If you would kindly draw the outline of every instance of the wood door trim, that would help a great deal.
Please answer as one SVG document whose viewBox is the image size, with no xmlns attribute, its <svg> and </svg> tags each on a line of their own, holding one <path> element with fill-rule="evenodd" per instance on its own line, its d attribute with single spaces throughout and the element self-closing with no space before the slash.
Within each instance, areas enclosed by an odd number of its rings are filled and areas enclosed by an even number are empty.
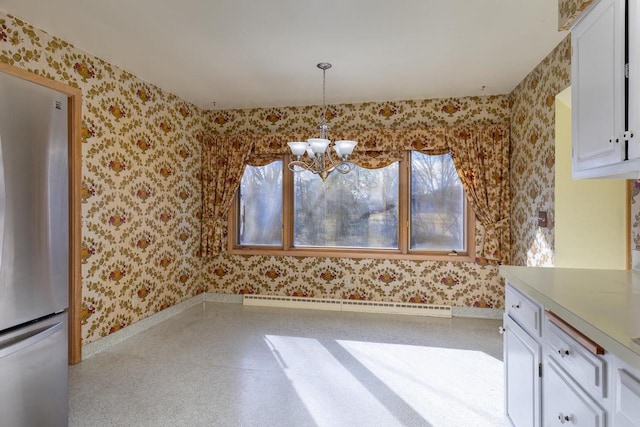
<svg viewBox="0 0 640 427">
<path fill-rule="evenodd" d="M 82 92 L 80 88 L 73 87 L 61 82 L 52 80 L 26 70 L 0 62 L 0 71 L 31 82 L 50 88 L 67 95 L 69 100 L 69 203 L 70 207 L 69 214 L 69 228 L 70 240 L 69 245 L 70 265 L 69 302 L 68 312 L 69 326 L 68 332 L 69 342 L 69 364 L 76 364 L 80 362 L 82 357 L 81 314 L 82 288 L 81 283 L 81 136 L 82 110 Z"/>
</svg>

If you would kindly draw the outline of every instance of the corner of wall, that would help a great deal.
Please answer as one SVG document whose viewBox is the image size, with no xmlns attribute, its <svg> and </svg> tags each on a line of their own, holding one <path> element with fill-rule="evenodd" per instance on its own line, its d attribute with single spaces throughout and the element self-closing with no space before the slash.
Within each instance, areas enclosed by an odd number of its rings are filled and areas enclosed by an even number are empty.
<svg viewBox="0 0 640 427">
<path fill-rule="evenodd" d="M 541 210 L 546 211 L 553 215 L 555 198 L 554 189 L 555 155 L 555 110 L 554 103 L 556 94 L 570 85 L 570 37 L 568 36 L 533 69 L 509 95 L 511 103 L 511 181 L 512 189 L 511 222 L 513 244 L 511 256 L 512 263 L 516 265 L 543 266 L 552 266 L 554 262 L 555 240 L 554 229 L 537 227 L 537 212 Z"/>
</svg>

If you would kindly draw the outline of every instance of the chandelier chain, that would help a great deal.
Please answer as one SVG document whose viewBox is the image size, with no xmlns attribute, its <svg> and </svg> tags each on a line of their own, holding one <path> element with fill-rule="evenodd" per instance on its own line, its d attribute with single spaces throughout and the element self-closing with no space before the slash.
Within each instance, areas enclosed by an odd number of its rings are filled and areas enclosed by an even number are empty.
<svg viewBox="0 0 640 427">
<path fill-rule="evenodd" d="M 326 138 L 325 134 L 324 134 L 326 130 L 326 69 L 323 68 L 323 106 L 321 122 L 321 138 Z"/>
</svg>

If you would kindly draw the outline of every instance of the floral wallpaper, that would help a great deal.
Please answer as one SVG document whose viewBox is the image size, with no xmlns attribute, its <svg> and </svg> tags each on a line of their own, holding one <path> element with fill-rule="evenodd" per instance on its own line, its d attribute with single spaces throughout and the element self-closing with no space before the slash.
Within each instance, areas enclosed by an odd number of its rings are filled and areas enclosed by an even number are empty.
<svg viewBox="0 0 640 427">
<path fill-rule="evenodd" d="M 332 105 L 327 106 L 327 120 L 332 132 L 346 132 L 353 130 L 398 129 L 408 129 L 429 126 L 455 126 L 470 124 L 509 123 L 509 111 L 508 98 L 504 96 L 449 98 Z M 234 110 L 214 110 L 207 112 L 208 120 L 208 129 L 212 134 L 237 133 L 267 134 L 272 133 L 301 133 L 313 136 L 317 134 L 322 109 L 320 105 L 313 106 Z"/>
<path fill-rule="evenodd" d="M 570 71 L 571 51 L 570 36 L 567 36 L 510 94 L 511 110 L 511 177 L 512 193 L 511 214 L 512 242 L 511 263 L 515 265 L 540 266 L 553 266 L 553 257 L 555 248 L 553 224 L 548 228 L 538 228 L 537 223 L 537 211 L 542 210 L 548 211 L 553 219 L 555 195 L 554 191 L 555 179 L 555 138 L 554 134 L 555 120 L 555 95 L 570 85 Z"/>
<path fill-rule="evenodd" d="M 504 306 L 504 291 L 496 266 L 488 264 L 485 260 L 479 259 L 475 262 L 447 262 L 367 259 L 220 255 L 207 263 L 204 273 L 210 285 L 209 292 L 248 294 L 280 295 L 421 303 L 446 304 L 457 306 L 498 308 Z"/>
<path fill-rule="evenodd" d="M 314 106 L 214 111 L 203 110 L 0 10 L 0 61 L 81 88 L 83 95 L 82 172 L 82 340 L 86 344 L 201 292 L 250 293 L 415 302 L 501 308 L 504 303 L 503 286 L 496 267 L 482 258 L 472 262 L 403 261 L 398 260 L 221 255 L 208 261 L 197 257 L 200 233 L 200 136 L 206 133 L 276 133 L 299 132 L 314 136 L 322 107 Z M 390 129 L 511 122 L 514 157 L 512 164 L 514 260 L 524 265 L 533 235 L 531 207 L 553 207 L 553 121 L 550 97 L 564 88 L 568 79 L 568 44 L 566 40 L 509 95 L 331 105 L 327 115 L 334 131 Z M 551 256 L 546 252 L 537 250 L 535 258 L 540 264 Z M 546 236 L 552 249 L 553 235 Z"/>
<path fill-rule="evenodd" d="M 504 298 L 503 288 L 496 266 L 478 258 L 475 262 L 449 262 L 370 259 L 285 257 L 234 255 L 223 254 L 204 262 L 203 273 L 210 292 L 299 296 L 440 304 L 448 304 L 456 306 L 502 307 Z M 328 105 L 328 117 L 331 128 L 336 134 L 356 130 L 395 129 L 407 129 L 431 126 L 450 126 L 468 124 L 509 123 L 508 96 L 489 96 L 337 105 Z M 213 134 L 236 133 L 266 134 L 283 133 L 301 133 L 311 136 L 316 134 L 321 110 L 319 106 L 210 111 L 208 127 Z"/>
<path fill-rule="evenodd" d="M 108 334 L 205 290 L 198 274 L 199 260 L 195 255 L 199 241 L 199 185 L 200 147 L 197 137 L 204 129 L 203 112 L 196 107 L 74 47 L 65 41 L 32 27 L 19 19 L 0 11 L 0 61 L 82 89 L 83 98 L 82 121 L 82 339 L 85 344 Z"/>
<path fill-rule="evenodd" d="M 570 28 L 580 16 L 594 1 L 595 0 L 558 0 L 558 30 L 569 30 Z"/>
</svg>

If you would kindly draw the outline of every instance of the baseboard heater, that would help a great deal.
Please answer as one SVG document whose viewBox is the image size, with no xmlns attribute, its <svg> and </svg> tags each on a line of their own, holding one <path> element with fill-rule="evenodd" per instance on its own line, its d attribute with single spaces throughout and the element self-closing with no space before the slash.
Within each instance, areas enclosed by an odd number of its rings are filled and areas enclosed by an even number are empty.
<svg viewBox="0 0 640 427">
<path fill-rule="evenodd" d="M 243 305 L 250 306 L 259 306 L 289 308 L 298 308 L 322 310 L 353 312 L 381 313 L 388 314 L 414 315 L 452 318 L 452 306 L 408 303 L 381 302 L 356 300 L 347 300 L 316 298 L 259 295 L 243 295 Z"/>
</svg>

